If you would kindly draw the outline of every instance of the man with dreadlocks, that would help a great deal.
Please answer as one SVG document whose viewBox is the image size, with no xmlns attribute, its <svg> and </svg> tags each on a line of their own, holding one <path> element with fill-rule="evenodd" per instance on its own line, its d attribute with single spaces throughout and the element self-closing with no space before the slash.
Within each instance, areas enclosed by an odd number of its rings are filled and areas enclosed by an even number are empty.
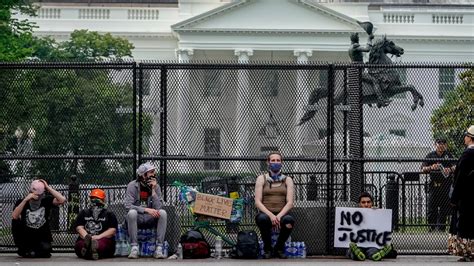
<svg viewBox="0 0 474 266">
<path fill-rule="evenodd" d="M 163 206 L 160 186 L 157 184 L 156 169 L 151 163 L 145 163 L 136 168 L 137 178 L 128 184 L 125 199 L 125 206 L 128 211 L 126 218 L 126 224 L 128 228 L 128 232 L 131 248 L 128 258 L 135 259 L 139 257 L 139 251 L 137 237 L 138 228 L 145 229 L 152 228 L 156 228 L 157 232 L 156 241 L 156 249 L 154 253 L 154 258 L 161 259 L 165 258 L 163 250 L 163 243 L 166 232 L 167 224 L 167 212 L 161 208 Z"/>
<path fill-rule="evenodd" d="M 89 208 L 81 211 L 76 219 L 75 228 L 79 235 L 75 245 L 75 253 L 80 258 L 96 260 L 100 258 L 109 258 L 114 256 L 115 250 L 115 235 L 118 224 L 115 214 L 109 211 L 105 207 L 106 194 L 104 190 L 100 189 L 93 189 L 90 194 L 89 199 Z"/>
</svg>

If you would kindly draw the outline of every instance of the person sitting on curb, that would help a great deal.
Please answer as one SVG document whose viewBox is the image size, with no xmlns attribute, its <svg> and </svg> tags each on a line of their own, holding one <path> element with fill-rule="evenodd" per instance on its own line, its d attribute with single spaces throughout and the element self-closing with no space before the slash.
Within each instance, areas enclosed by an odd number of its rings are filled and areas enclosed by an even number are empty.
<svg viewBox="0 0 474 266">
<path fill-rule="evenodd" d="M 348 250 L 346 256 L 354 260 L 359 261 L 363 261 L 368 258 L 374 261 L 380 261 L 390 253 L 393 249 L 393 245 L 391 244 L 384 245 L 383 248 L 379 249 L 374 247 L 370 247 L 366 248 L 357 246 L 357 243 L 351 242 Z M 371 195 L 367 192 L 363 192 L 359 197 L 359 208 L 373 208 L 373 199 Z"/>
<path fill-rule="evenodd" d="M 89 208 L 81 211 L 76 219 L 75 226 L 77 232 L 79 236 L 75 244 L 75 253 L 80 258 L 96 260 L 100 258 L 109 258 L 114 256 L 115 250 L 115 235 L 118 225 L 117 219 L 114 213 L 109 211 L 105 207 L 105 202 L 106 196 L 105 191 L 98 189 L 93 189 L 90 194 Z"/>
<path fill-rule="evenodd" d="M 135 259 L 139 257 L 139 251 L 137 238 L 138 228 L 156 228 L 157 232 L 156 241 L 156 249 L 154 253 L 154 258 L 161 259 L 165 258 L 163 251 L 163 244 L 167 226 L 167 215 L 166 211 L 162 209 L 162 199 L 160 186 L 157 184 L 156 173 L 156 169 L 151 163 L 144 163 L 138 167 L 136 171 L 137 175 L 137 179 L 130 182 L 127 187 L 125 198 L 125 206 L 128 211 L 126 218 L 126 223 L 130 240 L 131 249 L 128 258 Z"/>
<path fill-rule="evenodd" d="M 41 179 L 32 181 L 29 193 L 26 197 L 17 201 L 12 216 L 12 233 L 15 244 L 18 248 L 18 256 L 30 258 L 50 258 L 52 249 L 52 236 L 49 223 L 51 210 L 53 205 L 58 206 L 64 204 L 66 199 L 63 195 L 48 185 L 45 180 Z M 45 192 L 49 192 L 50 195 L 46 195 Z"/>
</svg>

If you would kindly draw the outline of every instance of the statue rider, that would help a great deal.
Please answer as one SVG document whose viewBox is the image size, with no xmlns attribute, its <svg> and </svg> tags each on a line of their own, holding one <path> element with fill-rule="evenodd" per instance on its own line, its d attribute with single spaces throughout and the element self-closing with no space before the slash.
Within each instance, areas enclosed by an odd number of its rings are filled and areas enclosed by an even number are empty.
<svg viewBox="0 0 474 266">
<path fill-rule="evenodd" d="M 348 52 L 352 62 L 355 63 L 364 63 L 363 58 L 363 53 L 371 52 L 372 44 L 372 40 L 374 39 L 374 35 L 370 33 L 368 39 L 366 47 L 362 47 L 359 43 L 359 38 L 358 33 L 352 33 L 350 37 L 351 41 L 351 45 Z M 362 74 L 362 80 L 368 83 L 373 85 L 374 90 L 378 100 L 377 105 L 378 108 L 387 106 L 391 101 L 386 101 L 383 97 L 382 91 L 379 83 L 377 79 L 368 73 L 364 72 Z"/>
</svg>

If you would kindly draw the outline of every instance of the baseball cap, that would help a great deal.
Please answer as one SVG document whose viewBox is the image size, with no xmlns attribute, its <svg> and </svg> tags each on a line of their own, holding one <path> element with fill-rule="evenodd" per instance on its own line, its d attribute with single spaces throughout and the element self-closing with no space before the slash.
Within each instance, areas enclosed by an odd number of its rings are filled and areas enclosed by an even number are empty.
<svg viewBox="0 0 474 266">
<path fill-rule="evenodd" d="M 38 195 L 40 195 L 44 193 L 45 189 L 44 183 L 39 180 L 33 180 L 30 186 L 30 191 L 35 194 Z"/>
<path fill-rule="evenodd" d="M 142 164 L 138 167 L 136 171 L 137 175 L 141 176 L 145 174 L 145 173 L 155 169 L 157 168 L 150 163 L 148 162 L 143 164 Z"/>
<path fill-rule="evenodd" d="M 474 125 L 472 125 L 466 130 L 465 135 L 466 135 L 472 138 L 474 138 Z"/>
</svg>

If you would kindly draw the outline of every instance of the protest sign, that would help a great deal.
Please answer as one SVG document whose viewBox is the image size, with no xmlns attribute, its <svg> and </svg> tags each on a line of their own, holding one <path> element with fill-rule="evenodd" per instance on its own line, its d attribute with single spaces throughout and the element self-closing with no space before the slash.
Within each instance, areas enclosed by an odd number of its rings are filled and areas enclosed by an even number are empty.
<svg viewBox="0 0 474 266">
<path fill-rule="evenodd" d="M 230 219 L 232 208 L 233 203 L 233 199 L 223 197 L 219 196 L 201 193 L 196 193 L 196 199 L 194 207 L 194 212 L 198 214 L 226 219 Z"/>
<path fill-rule="evenodd" d="M 379 248 L 391 242 L 392 234 L 392 210 L 388 209 L 355 208 L 354 208 L 337 207 L 335 213 L 334 243 L 334 247 L 347 248 L 350 242 L 354 242 L 360 247 L 374 247 Z"/>
</svg>

